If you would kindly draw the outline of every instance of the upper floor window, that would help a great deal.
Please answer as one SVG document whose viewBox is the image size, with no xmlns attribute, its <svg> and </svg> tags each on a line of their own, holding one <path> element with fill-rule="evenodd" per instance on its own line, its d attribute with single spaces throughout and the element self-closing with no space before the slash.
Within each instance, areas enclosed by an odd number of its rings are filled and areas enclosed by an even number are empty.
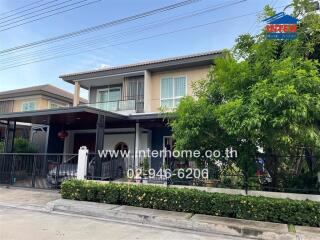
<svg viewBox="0 0 320 240">
<path fill-rule="evenodd" d="M 63 107 L 65 107 L 65 105 L 60 104 L 53 102 L 49 102 L 49 109 L 55 109 Z"/>
<path fill-rule="evenodd" d="M 26 102 L 23 102 L 22 105 L 22 111 L 31 111 L 36 110 L 36 102 L 34 101 L 30 101 Z"/>
<path fill-rule="evenodd" d="M 112 111 L 116 111 L 118 108 L 119 102 L 121 99 L 121 87 L 111 87 L 109 88 L 103 89 L 99 89 L 98 91 L 97 100 L 98 107 L 104 110 Z"/>
<path fill-rule="evenodd" d="M 117 101 L 121 99 L 121 87 L 109 87 L 111 88 L 102 89 L 98 90 L 98 102 L 108 102 Z"/>
<path fill-rule="evenodd" d="M 182 97 L 186 96 L 187 92 L 187 85 L 186 81 L 187 81 L 185 76 L 181 76 L 177 77 L 165 77 L 161 79 L 161 100 L 160 98 L 161 107 L 171 108 L 175 108 L 179 103 Z"/>
</svg>

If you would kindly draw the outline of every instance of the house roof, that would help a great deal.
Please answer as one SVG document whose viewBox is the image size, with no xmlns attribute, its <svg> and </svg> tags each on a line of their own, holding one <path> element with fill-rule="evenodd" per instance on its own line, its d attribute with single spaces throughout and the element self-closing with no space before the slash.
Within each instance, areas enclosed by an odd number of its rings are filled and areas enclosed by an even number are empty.
<svg viewBox="0 0 320 240">
<path fill-rule="evenodd" d="M 149 61 L 141 62 L 137 63 L 106 68 L 95 70 L 79 72 L 60 75 L 59 77 L 68 82 L 73 83 L 74 81 L 78 81 L 85 78 L 104 75 L 121 74 L 136 71 L 142 71 L 147 70 L 154 71 L 158 71 L 174 69 L 185 67 L 200 66 L 204 65 L 209 65 L 213 64 L 213 59 L 218 57 L 222 55 L 223 51 L 211 51 L 194 54 L 190 55 L 180 56 Z"/>
<path fill-rule="evenodd" d="M 3 99 L 13 98 L 20 97 L 25 97 L 35 95 L 43 95 L 64 101 L 71 102 L 73 101 L 73 94 L 62 89 L 61 89 L 49 84 L 44 84 L 46 85 L 41 85 L 24 88 L 17 89 L 6 91 L 0 92 L 0 100 Z M 87 103 L 86 99 L 81 98 L 80 101 L 82 103 Z"/>
</svg>

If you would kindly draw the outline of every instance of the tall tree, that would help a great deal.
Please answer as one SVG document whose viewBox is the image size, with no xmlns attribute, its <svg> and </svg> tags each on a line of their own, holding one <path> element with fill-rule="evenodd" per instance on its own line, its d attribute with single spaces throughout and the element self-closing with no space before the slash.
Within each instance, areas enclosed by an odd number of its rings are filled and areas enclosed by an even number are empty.
<svg viewBox="0 0 320 240">
<path fill-rule="evenodd" d="M 293 10 L 292 15 L 300 19 L 297 32 L 298 37 L 294 40 L 266 40 L 266 33 L 263 29 L 260 34 L 254 36 L 247 34 L 239 36 L 232 51 L 226 51 L 224 57 L 216 60 L 207 77 L 194 87 L 196 98 L 185 98 L 177 108 L 176 117 L 171 123 L 177 149 L 220 149 L 226 146 L 233 146 L 238 149 L 242 158 L 238 159 L 238 166 L 243 167 L 243 160 L 257 153 L 259 148 L 263 148 L 264 152 L 268 155 L 267 166 L 275 181 L 282 163 L 287 159 L 279 159 L 279 156 L 301 154 L 302 148 L 312 149 L 312 154 L 320 149 L 320 133 L 319 129 L 320 111 L 320 79 L 319 75 L 320 37 L 320 15 L 311 11 L 313 5 L 307 0 L 295 0 L 292 2 Z M 266 5 L 263 17 L 271 16 L 276 12 L 270 7 Z M 314 163 L 311 163 L 310 170 L 315 171 Z"/>
</svg>

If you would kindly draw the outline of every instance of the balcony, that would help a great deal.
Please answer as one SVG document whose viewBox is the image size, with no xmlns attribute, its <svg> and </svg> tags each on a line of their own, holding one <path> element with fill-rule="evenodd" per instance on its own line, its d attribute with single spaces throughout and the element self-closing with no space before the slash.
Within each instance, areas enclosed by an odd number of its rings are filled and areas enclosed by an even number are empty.
<svg viewBox="0 0 320 240">
<path fill-rule="evenodd" d="M 137 112 L 135 113 L 140 113 L 144 111 L 144 101 L 142 100 L 131 99 L 127 100 L 121 100 L 102 102 L 97 102 L 93 103 L 83 104 L 80 106 L 87 106 L 107 111 L 118 112 L 123 112 L 132 113 Z"/>
</svg>

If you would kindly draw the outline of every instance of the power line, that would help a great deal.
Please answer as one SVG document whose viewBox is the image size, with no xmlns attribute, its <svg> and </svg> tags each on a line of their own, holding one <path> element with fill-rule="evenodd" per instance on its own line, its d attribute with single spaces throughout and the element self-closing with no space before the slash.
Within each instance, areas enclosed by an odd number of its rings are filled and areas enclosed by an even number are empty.
<svg viewBox="0 0 320 240">
<path fill-rule="evenodd" d="M 2 29 L 0 29 L 0 33 L 1 32 L 14 28 L 30 23 L 53 16 L 63 13 L 79 8 L 86 6 L 102 1 L 103 0 L 96 0 L 85 4 L 79 5 L 75 7 L 65 10 L 57 12 L 54 13 L 43 17 L 32 20 L 19 24 L 6 28 Z M 82 1 L 72 4 L 70 4 L 66 6 L 59 8 L 55 9 L 55 10 L 65 8 L 63 7 L 71 6 L 82 2 L 89 1 L 87 0 L 82 0 Z M 46 12 L 47 13 L 52 12 L 53 10 Z M 6 26 L 5 24 L 4 26 L 0 26 L 0 28 Z M 11 25 L 10 23 L 9 25 Z"/>
<path fill-rule="evenodd" d="M 40 1 L 36 1 L 32 3 L 22 6 L 12 10 L 10 10 L 6 12 L 0 13 L 0 16 L 5 15 L 9 13 L 14 12 L 21 9 L 25 8 L 38 3 L 41 2 L 45 1 L 43 0 L 38 0 Z"/>
<path fill-rule="evenodd" d="M 68 5 L 63 5 L 65 3 L 73 1 L 74 0 L 69 0 L 56 4 L 52 5 L 42 9 L 36 11 L 30 12 L 20 16 L 0 22 L 0 28 L 1 28 L 12 25 L 13 24 L 25 21 L 39 16 L 44 15 L 48 13 L 57 11 L 58 10 L 66 8 L 71 6 L 76 5 L 80 3 L 88 1 L 89 0 L 83 0 L 72 3 Z M 29 15 L 33 15 L 16 21 L 11 21 L 17 19 L 24 17 Z M 41 12 L 42 10 L 46 10 L 54 7 L 57 7 L 57 8 L 52 9 L 44 12 Z M 29 22 L 25 22 L 22 24 L 16 25 L 12 27 L 20 26 L 25 24 Z M 59 6 L 62 5 L 64 6 L 59 7 L 56 6 Z M 10 22 L 6 24 L 3 24 L 7 22 Z M 100 1 L 102 0 L 98 0 Z M 47 15 L 46 17 L 48 17 Z M 35 13 L 37 14 L 34 14 Z"/>
<path fill-rule="evenodd" d="M 29 10 L 33 10 L 42 6 L 44 6 L 54 2 L 58 1 L 60 0 L 51 0 L 51 1 L 41 4 L 37 6 L 34 6 L 30 8 L 20 11 L 14 13 L 8 16 L 2 17 L 1 16 L 0 20 L 12 17 L 12 16 L 19 15 L 21 13 L 28 12 Z M 25 6 L 27 6 L 34 5 L 32 4 L 28 5 Z M 40 1 L 41 2 L 44 0 Z M 14 11 L 13 9 L 12 11 Z"/>
<path fill-rule="evenodd" d="M 0 68 L 0 72 L 8 69 L 22 66 L 34 63 L 51 60 L 58 58 L 81 54 L 94 51 L 99 50 L 110 47 L 128 44 L 149 39 L 166 35 L 173 34 L 178 32 L 190 30 L 203 27 L 222 22 L 234 20 L 240 18 L 246 17 L 252 15 L 263 12 L 264 11 L 259 11 L 257 12 L 253 12 L 228 18 L 217 20 L 215 21 L 202 24 L 194 25 L 189 27 L 177 29 L 177 30 L 166 32 L 145 37 L 128 41 L 118 43 L 110 45 L 107 45 L 96 48 L 88 49 L 84 51 L 71 53 L 69 54 L 62 54 L 50 57 L 39 59 L 35 59 L 34 61 L 26 62 L 19 64 L 7 66 L 4 68 Z M 278 8 L 283 7 L 282 5 Z"/>
<path fill-rule="evenodd" d="M 170 10 L 178 8 L 201 1 L 202 0 L 186 0 L 175 4 L 167 5 L 167 6 L 155 9 L 138 14 L 127 17 L 109 22 L 98 25 L 91 27 L 68 33 L 58 36 L 50 38 L 45 39 L 38 41 L 25 44 L 11 48 L 5 49 L 0 51 L 0 55 L 4 53 L 17 51 L 18 50 L 37 46 L 61 40 L 79 36 L 85 34 L 93 32 L 102 30 L 113 26 L 118 25 L 139 19 L 143 18 L 163 12 L 170 11 Z"/>
<path fill-rule="evenodd" d="M 198 16 L 198 15 L 214 11 L 241 3 L 248 0 L 233 1 L 228 1 L 233 3 L 228 4 L 222 3 L 216 4 L 210 7 L 208 7 L 194 11 L 174 17 L 168 19 L 168 18 L 163 19 L 139 26 L 134 28 L 130 28 L 126 32 L 121 31 L 118 33 L 123 34 L 127 34 L 141 32 L 151 29 L 154 29 L 159 26 L 166 26 L 167 24 L 188 18 Z M 38 56 L 37 53 L 44 54 L 49 54 L 56 50 L 60 51 L 64 49 L 70 50 L 69 43 L 52 47 L 48 49 L 34 51 L 30 53 L 15 55 L 11 58 L 2 59 L 0 62 L 8 63 L 9 62 L 15 61 L 15 58 L 22 59 L 34 56 Z M 102 36 L 107 36 L 104 34 L 97 37 L 90 38 L 84 39 L 81 42 L 74 45 L 71 47 L 78 46 L 76 47 L 86 46 L 93 43 L 97 44 L 94 42 L 106 39 L 106 38 Z M 120 35 L 116 33 L 112 35 L 107 34 L 108 38 L 109 37 Z"/>
<path fill-rule="evenodd" d="M 31 8 L 30 10 L 35 10 L 33 11 L 25 13 L 21 15 L 20 15 L 17 13 L 11 15 L 6 17 L 0 18 L 0 20 L 4 20 L 5 21 L 0 21 L 0 24 L 12 21 L 13 20 L 21 18 L 26 16 L 31 15 L 35 13 L 38 13 L 44 10 L 61 5 L 67 2 L 74 1 L 72 0 L 67 0 L 59 3 L 44 7 L 45 8 L 38 9 L 36 10 L 35 9 L 41 6 L 41 5 L 36 7 Z M 54 0 L 49 2 L 45 3 L 47 4 L 42 4 L 45 5 L 46 5 L 50 3 L 58 1 L 59 0 Z M 9 18 L 12 17 L 14 18 Z M 17 15 L 19 16 L 16 16 Z"/>
<path fill-rule="evenodd" d="M 100 43 L 95 43 L 95 41 L 99 40 L 103 40 L 99 38 L 97 39 L 93 39 L 93 41 L 88 41 L 81 43 L 75 44 L 69 47 L 61 48 L 61 44 L 60 46 L 56 46 L 55 49 L 50 50 L 46 52 L 46 48 L 42 53 L 46 58 L 49 54 L 57 54 L 69 52 L 73 50 L 78 50 L 80 46 L 81 48 L 82 46 L 86 47 L 95 46 Z M 123 39 L 123 37 L 127 38 L 129 32 L 125 32 L 119 35 L 115 34 L 117 40 L 118 38 Z M 159 24 L 157 25 L 161 25 L 166 26 L 166 25 L 174 20 L 177 20 L 177 18 L 170 20 Z M 155 26 L 153 25 L 139 31 L 142 32 L 149 29 L 155 28 Z M 20 56 L 18 56 L 19 61 L 20 59 L 31 60 L 27 58 L 30 56 L 26 55 L 25 54 L 24 58 Z M 5 63 L 11 62 L 15 59 L 6 59 L 2 61 Z M 35 55 L 34 58 L 30 59 L 38 59 L 40 55 Z M 183 16 L 179 18 L 181 19 L 192 15 L 186 15 L 188 16 Z M 133 32 L 137 32 L 136 29 L 133 29 Z M 109 40 L 108 38 L 105 39 Z M 40 52 L 41 54 L 41 51 L 37 51 Z M 32 54 L 31 53 L 31 57 L 32 57 Z"/>
</svg>

